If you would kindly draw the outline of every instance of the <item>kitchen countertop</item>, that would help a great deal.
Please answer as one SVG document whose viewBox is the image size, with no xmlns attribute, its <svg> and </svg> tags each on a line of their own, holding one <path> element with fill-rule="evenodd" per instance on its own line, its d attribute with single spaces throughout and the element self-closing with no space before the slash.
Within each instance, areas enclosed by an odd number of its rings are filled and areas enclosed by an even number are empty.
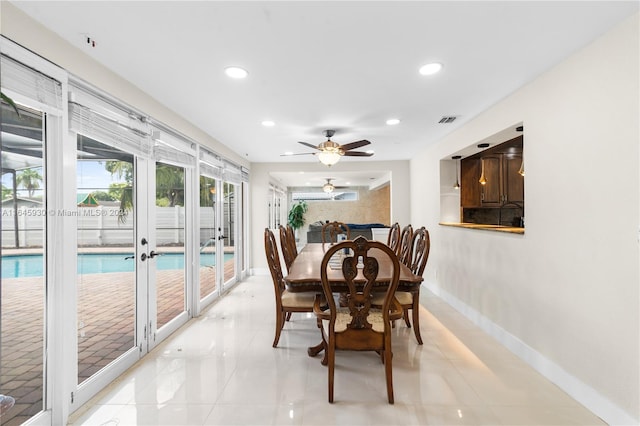
<svg viewBox="0 0 640 426">
<path fill-rule="evenodd" d="M 444 226 L 459 227 L 461 228 L 476 229 L 488 231 L 502 232 L 516 234 L 524 234 L 525 228 L 499 225 L 468 223 L 441 222 L 440 222 L 439 224 Z"/>
</svg>

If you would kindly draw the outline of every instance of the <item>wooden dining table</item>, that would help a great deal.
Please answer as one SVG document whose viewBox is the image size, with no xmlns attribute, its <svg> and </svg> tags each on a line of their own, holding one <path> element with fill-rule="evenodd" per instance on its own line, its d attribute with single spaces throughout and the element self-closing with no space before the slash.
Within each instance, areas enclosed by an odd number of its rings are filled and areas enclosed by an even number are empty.
<svg viewBox="0 0 640 426">
<path fill-rule="evenodd" d="M 323 293 L 321 278 L 321 265 L 324 255 L 330 244 L 318 243 L 307 243 L 298 254 L 291 265 L 288 274 L 284 279 L 288 292 L 312 292 Z M 379 268 L 377 279 L 381 291 L 385 291 L 392 275 L 392 264 L 380 249 L 372 248 L 369 254 L 378 260 Z M 418 294 L 423 277 L 413 274 L 408 266 L 400 263 L 400 276 L 397 291 L 406 291 Z M 336 293 L 348 292 L 348 287 L 339 269 L 340 255 L 330 261 L 328 276 L 332 291 Z M 309 356 L 315 356 L 323 350 L 322 343 L 308 349 Z M 355 280 L 356 283 L 365 281 L 360 270 Z M 334 263 L 335 267 L 330 265 Z"/>
</svg>

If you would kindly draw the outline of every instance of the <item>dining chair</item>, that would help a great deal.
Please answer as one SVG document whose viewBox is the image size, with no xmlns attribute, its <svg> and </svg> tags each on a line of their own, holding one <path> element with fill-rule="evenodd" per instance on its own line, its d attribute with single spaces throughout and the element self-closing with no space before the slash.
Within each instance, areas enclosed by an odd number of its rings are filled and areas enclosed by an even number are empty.
<svg viewBox="0 0 640 426">
<path fill-rule="evenodd" d="M 413 274 L 420 276 L 423 275 L 428 259 L 430 250 L 430 236 L 428 231 L 424 226 L 415 231 L 412 240 L 412 254 L 409 266 Z M 395 295 L 403 310 L 403 317 L 407 326 L 411 329 L 411 324 L 408 311 L 412 310 L 412 318 L 414 333 L 418 344 L 423 344 L 420 332 L 419 313 L 419 296 L 420 286 L 416 286 L 415 291 L 411 292 L 403 291 L 397 291 Z M 375 300 L 379 304 L 383 301 Z"/>
<path fill-rule="evenodd" d="M 346 239 L 349 240 L 351 239 L 351 232 L 349 226 L 346 224 L 338 221 L 334 221 L 325 223 L 322 227 L 321 236 L 323 244 L 328 242 L 332 243 L 336 243 L 338 240 L 338 235 L 345 235 Z"/>
<path fill-rule="evenodd" d="M 397 252 L 398 245 L 400 240 L 400 233 L 401 229 L 399 224 L 400 223 L 396 222 L 391 227 L 389 231 L 387 242 L 387 245 L 395 252 Z"/>
<path fill-rule="evenodd" d="M 331 404 L 334 400 L 334 386 L 335 358 L 337 350 L 376 351 L 384 362 L 388 403 L 394 404 L 392 368 L 391 321 L 401 318 L 402 312 L 394 297 L 399 281 L 400 265 L 396 254 L 384 243 L 359 236 L 354 240 L 349 240 L 333 245 L 326 251 L 321 264 L 321 281 L 325 299 L 317 298 L 313 308 L 321 328 L 326 362 L 328 369 L 328 399 Z M 347 294 L 348 307 L 336 306 L 331 285 L 336 280 L 345 282 L 349 290 Z M 383 283 L 377 282 L 379 267 L 379 260 L 369 254 L 372 249 L 376 249 L 381 262 L 389 262 L 391 274 Z M 373 290 L 384 291 L 384 299 L 381 308 L 371 307 Z M 334 255 L 343 261 L 339 266 L 335 266 Z M 364 279 L 364 283 L 355 283 L 356 277 Z M 351 254 L 344 254 L 344 249 L 349 249 Z M 322 305 L 323 301 L 328 305 L 326 310 Z"/>
<path fill-rule="evenodd" d="M 296 241 L 295 236 L 295 232 L 292 226 L 288 224 L 286 225 L 286 229 L 288 236 L 288 238 L 292 246 L 292 251 L 294 255 L 294 257 L 298 255 L 298 253 Z"/>
<path fill-rule="evenodd" d="M 396 252 L 400 262 L 408 266 L 411 260 L 412 243 L 413 233 L 413 227 L 409 224 L 402 229 L 400 240 Z"/>
<path fill-rule="evenodd" d="M 275 336 L 272 347 L 277 347 L 281 332 L 285 323 L 285 319 L 288 320 L 293 312 L 313 312 L 313 309 L 316 293 L 306 292 L 297 292 L 293 293 L 286 290 L 277 244 L 274 234 L 269 228 L 265 228 L 264 234 L 265 250 L 268 265 L 273 281 L 275 293 L 276 315 L 276 323 Z"/>
<path fill-rule="evenodd" d="M 280 245 L 285 265 L 288 273 L 293 262 L 293 261 L 298 254 L 294 252 L 295 248 L 295 240 L 291 241 L 290 234 L 287 229 L 287 228 L 282 225 L 279 225 L 279 229 Z"/>
</svg>

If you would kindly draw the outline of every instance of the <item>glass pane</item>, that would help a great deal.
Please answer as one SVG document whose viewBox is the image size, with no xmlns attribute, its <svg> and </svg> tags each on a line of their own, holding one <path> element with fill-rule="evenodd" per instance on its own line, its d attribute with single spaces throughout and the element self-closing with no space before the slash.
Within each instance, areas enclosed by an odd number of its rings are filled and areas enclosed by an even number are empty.
<svg viewBox="0 0 640 426">
<path fill-rule="evenodd" d="M 185 199 L 184 182 L 185 172 L 184 168 L 156 162 L 156 251 L 162 255 L 150 260 L 156 262 L 157 306 L 157 330 L 174 318 L 186 310 L 185 285 Z"/>
<path fill-rule="evenodd" d="M 224 190 L 223 195 L 223 229 L 222 229 L 224 237 L 224 283 L 235 277 L 235 246 L 236 242 L 235 231 L 236 209 L 237 205 L 235 201 L 236 199 L 236 186 L 230 183 L 224 182 L 223 185 Z"/>
<path fill-rule="evenodd" d="M 200 280 L 200 299 L 202 299 L 216 290 L 216 184 L 216 180 L 205 176 L 200 176 L 200 221 L 199 228 L 200 266 L 199 270 Z"/>
<path fill-rule="evenodd" d="M 43 132 L 45 116 L 42 112 L 20 108 L 20 116 L 9 106 L 2 103 L 1 123 L 2 127 L 1 141 L 2 191 L 2 249 L 0 303 L 0 401 L 0 423 L 5 424 L 21 424 L 43 409 L 44 379 L 44 310 L 46 293 L 45 254 L 44 246 L 45 238 L 46 215 L 44 194 L 46 183 L 43 160 L 44 146 Z"/>
<path fill-rule="evenodd" d="M 136 297 L 134 211 L 134 156 L 84 136 L 79 135 L 77 142 L 77 165 L 78 283 L 78 384 L 82 382 L 135 346 Z"/>
</svg>

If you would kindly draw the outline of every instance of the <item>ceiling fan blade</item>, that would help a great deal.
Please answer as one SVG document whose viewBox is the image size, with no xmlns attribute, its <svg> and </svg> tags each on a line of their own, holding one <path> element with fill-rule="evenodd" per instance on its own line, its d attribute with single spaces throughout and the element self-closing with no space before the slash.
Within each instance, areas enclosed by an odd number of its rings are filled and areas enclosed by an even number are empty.
<svg viewBox="0 0 640 426">
<path fill-rule="evenodd" d="M 350 156 L 365 157 L 369 157 L 373 155 L 373 153 L 364 152 L 360 151 L 346 151 L 344 154 L 344 156 Z"/>
<path fill-rule="evenodd" d="M 361 141 L 357 141 L 343 145 L 340 146 L 343 151 L 347 151 L 353 149 L 359 148 L 366 145 L 369 145 L 371 142 L 367 140 L 359 140 Z"/>
<path fill-rule="evenodd" d="M 280 154 L 280 156 L 284 156 L 286 157 L 290 156 L 305 155 L 316 155 L 316 153 L 309 152 L 307 153 L 300 153 L 284 154 Z"/>
<path fill-rule="evenodd" d="M 310 144 L 310 143 L 300 141 L 297 143 L 299 143 L 308 147 L 318 150 L 319 148 L 315 145 Z"/>
</svg>

